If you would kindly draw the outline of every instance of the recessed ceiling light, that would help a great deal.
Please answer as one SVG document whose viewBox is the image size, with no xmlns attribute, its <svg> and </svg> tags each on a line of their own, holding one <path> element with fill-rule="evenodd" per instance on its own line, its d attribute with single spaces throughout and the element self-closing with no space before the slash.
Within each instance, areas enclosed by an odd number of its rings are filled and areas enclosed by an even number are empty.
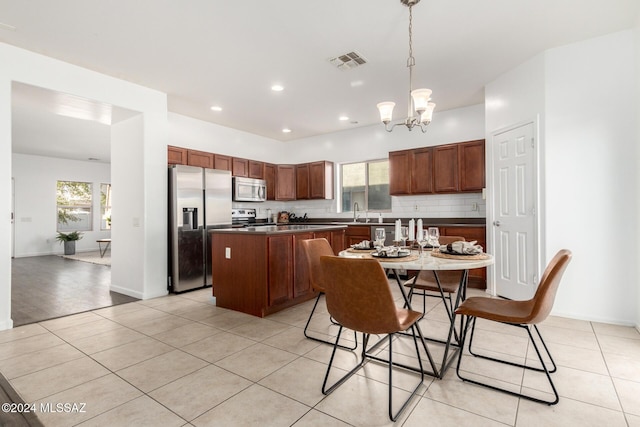
<svg viewBox="0 0 640 427">
<path fill-rule="evenodd" d="M 288 133 L 292 132 L 291 129 L 287 128 L 283 128 L 282 131 L 284 133 Z"/>
<path fill-rule="evenodd" d="M 218 106 L 212 106 L 211 109 L 213 111 L 219 112 L 222 111 L 222 107 Z"/>
<path fill-rule="evenodd" d="M 347 116 L 343 116 L 345 115 L 339 117 L 340 122 L 341 121 L 348 121 L 349 119 L 349 117 Z"/>
<path fill-rule="evenodd" d="M 361 80 L 355 80 L 357 81 L 352 81 L 350 84 L 351 87 L 357 87 L 365 85 L 363 84 L 365 83 Z"/>
<path fill-rule="evenodd" d="M 277 92 L 279 92 L 284 90 L 284 87 L 276 84 L 276 85 L 271 86 L 271 90 Z"/>
</svg>

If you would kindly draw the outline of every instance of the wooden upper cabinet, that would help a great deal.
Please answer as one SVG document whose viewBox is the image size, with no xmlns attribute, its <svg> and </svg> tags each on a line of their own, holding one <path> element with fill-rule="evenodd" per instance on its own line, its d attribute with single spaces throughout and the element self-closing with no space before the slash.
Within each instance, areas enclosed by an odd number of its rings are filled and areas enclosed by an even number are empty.
<svg viewBox="0 0 640 427">
<path fill-rule="evenodd" d="M 214 155 L 211 153 L 193 150 L 187 150 L 187 164 L 191 166 L 195 166 L 205 168 L 213 168 L 214 164 Z"/>
<path fill-rule="evenodd" d="M 300 164 L 296 166 L 296 199 L 299 200 L 309 199 L 309 164 Z"/>
<path fill-rule="evenodd" d="M 264 162 L 249 160 L 248 163 L 248 174 L 249 178 L 262 179 L 264 179 Z"/>
<path fill-rule="evenodd" d="M 428 147 L 411 150 L 410 156 L 411 194 L 426 194 L 433 193 L 433 148 Z"/>
<path fill-rule="evenodd" d="M 248 177 L 249 170 L 249 160 L 241 158 L 233 157 L 232 162 L 232 175 L 239 177 Z"/>
<path fill-rule="evenodd" d="M 264 178 L 266 182 L 267 196 L 267 200 L 276 200 L 276 165 L 267 163 L 264 163 Z"/>
<path fill-rule="evenodd" d="M 433 147 L 434 183 L 434 191 L 437 193 L 453 193 L 459 191 L 458 180 L 458 144 L 451 144 Z"/>
<path fill-rule="evenodd" d="M 232 171 L 232 157 L 230 156 L 222 155 L 218 154 L 214 154 L 214 169 Z"/>
<path fill-rule="evenodd" d="M 334 175 L 332 162 L 324 161 L 319 161 L 317 162 L 313 162 L 309 164 L 309 197 L 312 199 L 333 199 L 334 183 L 333 179 Z"/>
<path fill-rule="evenodd" d="M 293 165 L 276 165 L 276 193 L 275 200 L 296 200 L 296 167 Z"/>
<path fill-rule="evenodd" d="M 410 168 L 411 164 L 410 159 L 411 150 L 402 150 L 402 151 L 389 152 L 389 191 L 391 195 L 406 195 L 411 194 L 411 177 Z"/>
<path fill-rule="evenodd" d="M 462 192 L 476 192 L 481 191 L 485 186 L 485 140 L 477 140 L 461 143 L 458 146 L 459 183 L 459 190 Z"/>
<path fill-rule="evenodd" d="M 168 150 L 167 154 L 168 160 L 168 164 L 187 165 L 187 149 L 173 146 L 168 146 Z"/>
</svg>

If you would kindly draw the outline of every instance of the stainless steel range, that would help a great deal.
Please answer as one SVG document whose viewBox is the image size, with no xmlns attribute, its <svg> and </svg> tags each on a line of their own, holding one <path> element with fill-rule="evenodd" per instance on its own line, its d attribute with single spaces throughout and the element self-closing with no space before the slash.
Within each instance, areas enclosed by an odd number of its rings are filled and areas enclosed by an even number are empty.
<svg viewBox="0 0 640 427">
<path fill-rule="evenodd" d="M 259 225 L 276 225 L 276 223 L 271 221 L 271 219 L 256 219 L 256 209 L 250 208 L 240 208 L 238 209 L 232 209 L 232 223 L 234 227 L 251 227 Z"/>
</svg>

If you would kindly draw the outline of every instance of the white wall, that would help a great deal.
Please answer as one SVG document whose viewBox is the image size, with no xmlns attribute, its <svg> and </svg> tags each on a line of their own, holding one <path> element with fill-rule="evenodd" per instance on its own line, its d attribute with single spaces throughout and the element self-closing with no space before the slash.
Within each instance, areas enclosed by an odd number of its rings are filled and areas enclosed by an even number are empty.
<svg viewBox="0 0 640 427">
<path fill-rule="evenodd" d="M 635 323 L 637 294 L 639 286 L 636 266 L 640 255 L 636 240 L 639 214 L 636 200 L 638 147 L 636 90 L 638 71 L 635 67 L 633 31 L 629 30 L 550 50 L 546 54 L 546 139 L 547 219 L 546 252 L 550 256 L 563 247 L 573 250 L 574 257 L 557 296 L 555 312 L 562 315 L 629 324 Z"/>
<path fill-rule="evenodd" d="M 19 257 L 58 254 L 64 253 L 62 245 L 55 240 L 57 220 L 56 197 L 56 181 L 75 181 L 92 183 L 93 191 L 93 231 L 83 231 L 83 238 L 76 243 L 76 250 L 79 252 L 99 249 L 95 239 L 110 237 L 109 230 L 100 231 L 100 184 L 110 183 L 110 164 L 53 158 L 21 154 L 13 154 L 12 173 L 15 183 L 15 237 L 14 256 Z"/>
<path fill-rule="evenodd" d="M 10 236 L 12 154 L 11 149 L 11 83 L 16 81 L 125 108 L 143 113 L 142 130 L 137 145 L 142 147 L 141 153 L 121 168 L 114 159 L 112 165 L 112 182 L 116 181 L 118 174 L 125 177 L 133 170 L 142 170 L 142 180 L 129 180 L 123 188 L 114 189 L 122 194 L 142 188 L 143 203 L 132 208 L 113 205 L 113 215 L 118 217 L 120 209 L 136 209 L 128 212 L 129 216 L 141 218 L 142 235 L 123 234 L 118 246 L 125 256 L 130 248 L 145 245 L 144 255 L 140 262 L 132 266 L 133 271 L 120 271 L 125 268 L 113 261 L 112 274 L 122 277 L 120 292 L 145 298 L 166 294 L 166 215 L 157 213 L 166 211 L 166 179 L 167 111 L 166 94 L 21 49 L 0 43 L 0 146 L 0 212 L 0 235 Z M 0 244 L 0 330 L 12 327 L 10 310 L 11 292 L 11 239 L 5 239 Z M 116 249 L 114 245 L 112 256 Z"/>
<path fill-rule="evenodd" d="M 636 168 L 638 135 L 634 120 L 637 116 L 635 96 L 637 82 L 632 31 L 625 31 L 549 50 L 507 73 L 486 87 L 486 110 L 487 136 L 498 129 L 539 118 L 540 192 L 542 197 L 544 217 L 542 240 L 544 265 L 562 247 L 573 251 L 574 257 L 566 273 L 557 295 L 553 313 L 562 316 L 615 323 L 632 324 L 636 322 L 638 283 L 636 264 L 639 255 L 635 237 L 638 233 L 638 210 L 635 199 L 638 183 Z M 488 220 L 492 216 L 490 206 Z"/>
</svg>

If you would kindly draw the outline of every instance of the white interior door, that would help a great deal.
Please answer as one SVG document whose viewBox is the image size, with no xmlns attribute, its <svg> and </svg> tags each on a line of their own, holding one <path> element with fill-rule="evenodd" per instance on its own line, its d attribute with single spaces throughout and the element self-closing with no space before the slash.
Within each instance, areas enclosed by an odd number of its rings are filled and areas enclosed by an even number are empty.
<svg viewBox="0 0 640 427">
<path fill-rule="evenodd" d="M 536 158 L 534 149 L 533 122 L 493 136 L 494 204 L 493 240 L 495 247 L 495 272 L 496 294 L 514 300 L 523 300 L 531 298 L 534 294 L 538 283 L 537 260 L 538 248 L 536 210 L 535 202 L 536 198 Z"/>
</svg>

